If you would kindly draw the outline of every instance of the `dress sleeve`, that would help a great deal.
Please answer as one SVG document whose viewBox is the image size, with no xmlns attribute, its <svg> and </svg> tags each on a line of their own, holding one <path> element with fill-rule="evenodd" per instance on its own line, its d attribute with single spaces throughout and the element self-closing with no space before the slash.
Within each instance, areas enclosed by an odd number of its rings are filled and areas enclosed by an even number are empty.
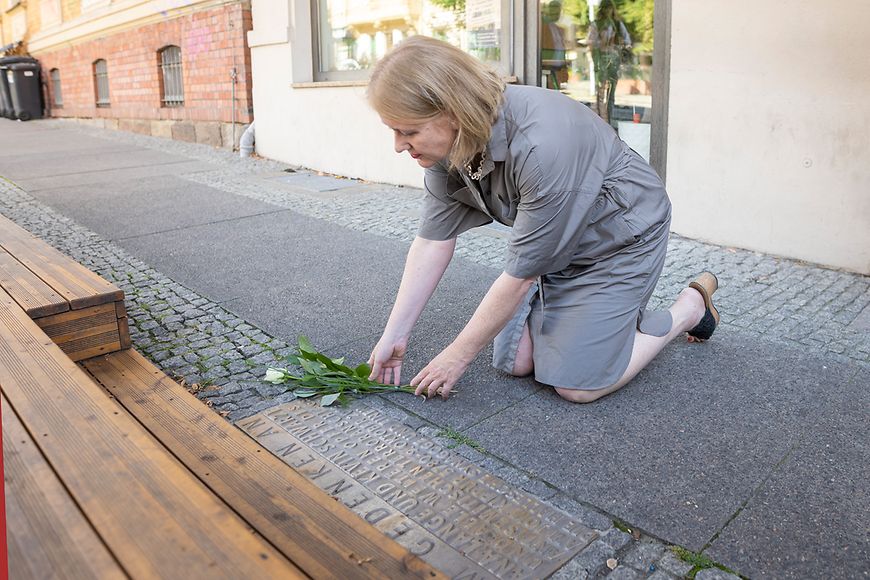
<svg viewBox="0 0 870 580">
<path fill-rule="evenodd" d="M 465 187 L 463 183 L 450 174 L 442 165 L 439 164 L 425 170 L 424 186 L 426 193 L 423 203 L 421 221 L 417 235 L 424 239 L 440 241 L 451 239 L 472 228 L 490 223 L 492 218 L 479 210 L 452 198 L 452 194 Z"/>
<path fill-rule="evenodd" d="M 517 213 L 508 244 L 505 271 L 510 275 L 521 278 L 531 278 L 565 269 L 572 261 L 590 221 L 593 206 L 603 184 L 605 173 L 609 163 L 609 147 L 603 146 L 595 136 L 595 130 L 589 133 L 529 148 L 526 160 L 514 166 L 520 168 L 515 176 L 520 196 Z"/>
</svg>

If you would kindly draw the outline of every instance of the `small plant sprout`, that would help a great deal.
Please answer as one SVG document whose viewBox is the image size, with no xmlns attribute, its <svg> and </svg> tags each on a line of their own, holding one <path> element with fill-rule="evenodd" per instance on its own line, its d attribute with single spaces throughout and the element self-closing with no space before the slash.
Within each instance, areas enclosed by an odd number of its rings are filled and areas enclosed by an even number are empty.
<svg viewBox="0 0 870 580">
<path fill-rule="evenodd" d="M 301 368 L 301 373 L 295 374 L 286 368 L 268 368 L 263 380 L 276 385 L 288 383 L 288 387 L 297 397 L 304 398 L 320 396 L 320 405 L 326 407 L 336 403 L 347 404 L 351 397 L 374 393 L 393 392 L 403 392 L 414 394 L 415 388 L 409 385 L 395 386 L 369 380 L 371 369 L 368 364 L 364 363 L 352 368 L 344 365 L 344 358 L 333 359 L 317 351 L 306 337 L 300 336 L 298 340 L 298 352 L 290 355 L 286 358 L 289 366 Z"/>
</svg>

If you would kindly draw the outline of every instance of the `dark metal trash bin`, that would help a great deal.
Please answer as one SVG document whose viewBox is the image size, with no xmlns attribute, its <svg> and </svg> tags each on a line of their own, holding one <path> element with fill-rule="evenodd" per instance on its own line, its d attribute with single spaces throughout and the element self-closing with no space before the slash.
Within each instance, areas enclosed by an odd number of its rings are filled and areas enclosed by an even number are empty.
<svg viewBox="0 0 870 580">
<path fill-rule="evenodd" d="M 10 94 L 14 118 L 24 121 L 43 117 L 43 103 L 40 70 L 40 64 L 34 59 L 28 59 L 24 61 L 8 64 L 5 72 Z"/>
<path fill-rule="evenodd" d="M 21 62 L 36 62 L 31 57 L 12 56 L 0 58 L 0 116 L 15 119 L 14 107 L 12 103 L 10 91 L 6 73 L 9 65 Z"/>
</svg>

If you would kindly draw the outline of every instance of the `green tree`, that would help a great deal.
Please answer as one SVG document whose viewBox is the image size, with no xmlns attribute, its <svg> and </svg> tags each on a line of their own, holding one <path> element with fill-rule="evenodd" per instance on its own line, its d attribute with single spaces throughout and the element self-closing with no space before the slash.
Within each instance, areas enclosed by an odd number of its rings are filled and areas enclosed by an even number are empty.
<svg viewBox="0 0 870 580">
<path fill-rule="evenodd" d="M 635 52 L 653 52 L 653 24 L 654 0 L 617 0 L 615 3 L 620 16 L 624 23 L 632 39 L 633 47 Z"/>
<path fill-rule="evenodd" d="M 454 12 L 457 16 L 464 15 L 466 7 L 466 0 L 430 0 L 431 3 L 446 10 Z"/>
</svg>

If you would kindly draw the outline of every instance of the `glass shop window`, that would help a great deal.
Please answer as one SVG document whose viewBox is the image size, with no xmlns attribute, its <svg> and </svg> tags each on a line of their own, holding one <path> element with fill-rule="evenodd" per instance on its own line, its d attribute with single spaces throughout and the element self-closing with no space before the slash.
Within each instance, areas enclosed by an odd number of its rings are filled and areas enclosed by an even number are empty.
<svg viewBox="0 0 870 580">
<path fill-rule="evenodd" d="M 510 44 L 508 18 L 510 7 L 509 0 L 313 0 L 312 8 L 317 20 L 315 47 L 315 79 L 320 81 L 366 79 L 371 68 L 387 51 L 404 38 L 418 34 L 434 37 L 451 43 L 490 64 L 505 75 L 510 74 L 509 49 Z"/>
<path fill-rule="evenodd" d="M 560 91 L 586 104 L 617 130 L 621 138 L 648 160 L 652 95 L 653 20 L 654 0 L 540 0 L 540 40 L 541 86 Z"/>
</svg>

